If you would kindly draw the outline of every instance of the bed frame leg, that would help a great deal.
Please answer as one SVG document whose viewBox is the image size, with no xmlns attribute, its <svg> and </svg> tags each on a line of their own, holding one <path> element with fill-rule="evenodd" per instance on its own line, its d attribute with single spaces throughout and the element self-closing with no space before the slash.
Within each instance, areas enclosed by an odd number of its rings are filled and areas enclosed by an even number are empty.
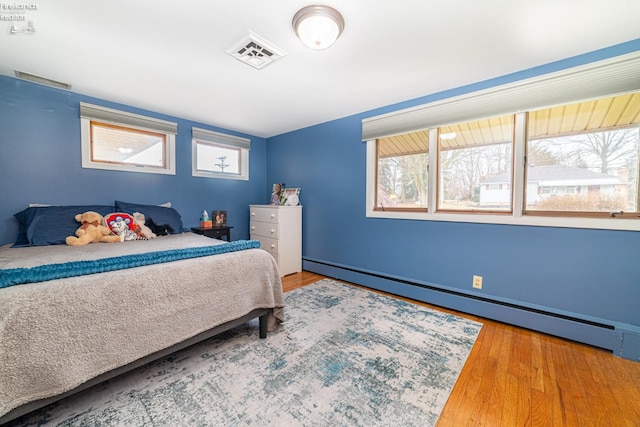
<svg viewBox="0 0 640 427">
<path fill-rule="evenodd" d="M 264 340 L 267 336 L 267 334 L 268 314 L 265 314 L 259 317 L 259 337 Z"/>
</svg>

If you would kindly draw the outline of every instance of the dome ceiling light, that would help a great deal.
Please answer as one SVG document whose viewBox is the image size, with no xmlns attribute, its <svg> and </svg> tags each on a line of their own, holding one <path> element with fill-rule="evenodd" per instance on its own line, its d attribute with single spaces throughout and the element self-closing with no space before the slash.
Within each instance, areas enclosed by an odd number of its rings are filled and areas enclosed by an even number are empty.
<svg viewBox="0 0 640 427">
<path fill-rule="evenodd" d="M 294 30 L 303 43 L 310 48 L 317 50 L 325 49 L 331 46 L 338 38 L 344 29 L 345 25 L 344 19 L 340 13 L 332 7 L 321 5 L 310 5 L 301 9 L 294 15 L 292 23 Z"/>
</svg>

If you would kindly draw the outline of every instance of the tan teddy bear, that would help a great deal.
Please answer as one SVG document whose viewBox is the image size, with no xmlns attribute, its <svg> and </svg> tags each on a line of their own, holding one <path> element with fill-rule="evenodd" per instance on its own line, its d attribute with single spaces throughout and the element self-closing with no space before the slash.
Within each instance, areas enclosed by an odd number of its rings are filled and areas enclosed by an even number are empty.
<svg viewBox="0 0 640 427">
<path fill-rule="evenodd" d="M 66 239 L 66 244 L 72 246 L 86 245 L 87 244 L 97 242 L 105 242 L 110 243 L 121 242 L 122 240 L 120 236 L 112 235 L 111 230 L 107 227 L 103 225 L 103 216 L 96 212 L 92 211 L 89 211 L 75 216 L 75 221 L 82 223 L 81 227 L 77 229 L 75 233 L 77 237 L 73 236 L 68 236 Z"/>
</svg>

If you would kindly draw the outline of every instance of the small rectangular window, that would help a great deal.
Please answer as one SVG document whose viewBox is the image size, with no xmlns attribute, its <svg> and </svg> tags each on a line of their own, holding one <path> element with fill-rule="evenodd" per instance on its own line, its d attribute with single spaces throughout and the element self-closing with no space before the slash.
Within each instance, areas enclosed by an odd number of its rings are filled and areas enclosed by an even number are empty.
<svg viewBox="0 0 640 427">
<path fill-rule="evenodd" d="M 177 124 L 153 118 L 89 104 L 80 103 L 82 154 L 82 167 L 100 169 L 135 172 L 167 174 L 175 175 L 175 135 L 177 131 Z"/>
<path fill-rule="evenodd" d="M 196 128 L 192 128 L 192 148 L 193 152 L 192 167 L 192 175 L 202 177 L 245 180 L 249 180 L 249 157 L 250 141 L 247 139 Z"/>
<path fill-rule="evenodd" d="M 428 150 L 429 144 L 428 131 L 420 131 L 405 134 L 377 139 L 377 187 L 375 203 L 375 209 L 382 210 L 427 210 L 428 166 L 429 157 Z"/>
<path fill-rule="evenodd" d="M 166 135 L 159 133 L 134 129 L 91 121 L 91 158 L 93 162 L 100 162 L 116 164 L 129 164 L 164 168 L 166 164 Z"/>
<path fill-rule="evenodd" d="M 497 117 L 442 127 L 438 129 L 438 211 L 481 211 L 512 212 L 512 195 L 511 190 L 513 153 L 514 115 Z"/>
<path fill-rule="evenodd" d="M 606 217 L 616 212 L 634 213 L 638 211 L 638 156 L 640 137 L 640 93 L 629 94 L 533 111 L 528 114 L 528 125 L 525 212 L 533 214 L 543 212 L 560 214 L 565 213 L 602 216 Z"/>
</svg>

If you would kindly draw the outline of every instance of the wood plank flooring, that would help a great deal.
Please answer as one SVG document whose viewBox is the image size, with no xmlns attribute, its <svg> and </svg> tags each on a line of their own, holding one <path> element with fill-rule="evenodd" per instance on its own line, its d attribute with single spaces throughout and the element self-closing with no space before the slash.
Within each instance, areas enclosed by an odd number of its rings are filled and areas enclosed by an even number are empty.
<svg viewBox="0 0 640 427">
<path fill-rule="evenodd" d="M 640 363 L 616 357 L 611 352 L 544 334 L 418 302 L 411 302 L 481 322 L 483 327 L 461 374 L 437 423 L 437 427 L 460 426 L 625 426 L 640 426 Z M 285 292 L 310 284 L 325 277 L 314 273 L 304 272 L 283 277 L 283 288 Z"/>
</svg>

